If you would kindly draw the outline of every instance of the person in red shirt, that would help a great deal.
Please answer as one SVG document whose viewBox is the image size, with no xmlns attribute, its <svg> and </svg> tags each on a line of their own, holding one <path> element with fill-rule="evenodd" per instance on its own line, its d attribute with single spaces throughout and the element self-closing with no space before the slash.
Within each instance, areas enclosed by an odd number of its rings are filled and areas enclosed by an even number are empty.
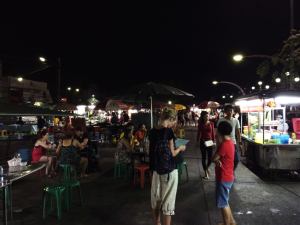
<svg viewBox="0 0 300 225">
<path fill-rule="evenodd" d="M 144 124 L 139 124 L 138 126 L 138 130 L 135 135 L 135 137 L 139 143 L 141 145 L 139 146 L 144 146 L 144 139 L 146 138 L 146 134 L 147 130 Z"/>
<path fill-rule="evenodd" d="M 234 159 L 235 147 L 233 142 L 230 138 L 230 134 L 232 131 L 232 126 L 227 121 L 223 121 L 219 123 L 216 135 L 218 140 L 220 139 L 221 143 L 212 158 L 212 162 L 216 164 L 215 170 L 216 186 L 215 193 L 216 199 L 216 203 L 217 207 L 221 209 L 223 221 L 222 225 L 228 225 L 237 224 L 233 217 L 228 201 L 229 201 L 229 193 L 234 180 L 234 176 L 233 172 L 234 166 Z"/>
<path fill-rule="evenodd" d="M 207 141 L 211 140 L 215 143 L 214 123 L 209 121 L 209 116 L 207 111 L 202 111 L 201 114 L 198 125 L 197 142 L 196 147 L 198 147 L 199 145 L 199 141 L 200 139 L 200 147 L 202 158 L 202 164 L 205 175 L 204 179 L 209 179 L 209 174 L 210 176 L 211 172 L 209 169 L 211 162 L 212 152 L 213 154 L 212 146 L 208 147 L 205 146 L 205 141 Z M 206 155 L 208 156 L 207 159 L 207 165 L 206 162 Z"/>
<path fill-rule="evenodd" d="M 46 173 L 45 173 L 48 178 L 51 178 L 56 176 L 56 174 L 55 170 L 57 170 L 58 166 L 58 161 L 56 156 L 48 156 L 47 154 L 47 150 L 45 149 L 50 149 L 51 147 L 50 141 L 48 140 L 49 138 L 49 134 L 47 130 L 42 130 L 40 133 L 40 139 L 36 141 L 32 154 L 32 158 L 34 162 L 47 162 Z M 56 147 L 55 143 L 52 147 Z M 51 172 L 50 170 L 51 168 Z"/>
</svg>

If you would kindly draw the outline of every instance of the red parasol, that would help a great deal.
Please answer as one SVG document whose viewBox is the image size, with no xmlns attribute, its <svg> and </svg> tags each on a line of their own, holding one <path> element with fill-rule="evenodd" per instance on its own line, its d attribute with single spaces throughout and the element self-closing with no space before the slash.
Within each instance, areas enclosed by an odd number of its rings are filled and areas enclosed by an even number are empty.
<svg viewBox="0 0 300 225">
<path fill-rule="evenodd" d="M 206 102 L 202 102 L 198 107 L 200 109 L 213 108 L 217 108 L 221 105 L 217 102 L 211 101 L 204 101 Z"/>
<path fill-rule="evenodd" d="M 128 108 L 128 106 L 124 103 L 120 101 L 112 100 L 106 100 L 104 101 L 100 101 L 102 102 L 98 103 L 94 109 L 95 110 L 101 110 L 112 111 L 123 110 L 127 110 Z"/>
</svg>

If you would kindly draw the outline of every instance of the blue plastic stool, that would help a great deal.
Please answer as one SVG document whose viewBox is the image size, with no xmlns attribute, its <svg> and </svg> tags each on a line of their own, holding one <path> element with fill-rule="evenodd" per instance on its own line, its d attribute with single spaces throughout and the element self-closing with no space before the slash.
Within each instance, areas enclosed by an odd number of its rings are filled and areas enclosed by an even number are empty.
<svg viewBox="0 0 300 225">
<path fill-rule="evenodd" d="M 22 159 L 22 162 L 26 162 L 30 160 L 31 156 L 30 155 L 30 149 L 18 149 L 18 155 L 19 153 Z"/>
</svg>

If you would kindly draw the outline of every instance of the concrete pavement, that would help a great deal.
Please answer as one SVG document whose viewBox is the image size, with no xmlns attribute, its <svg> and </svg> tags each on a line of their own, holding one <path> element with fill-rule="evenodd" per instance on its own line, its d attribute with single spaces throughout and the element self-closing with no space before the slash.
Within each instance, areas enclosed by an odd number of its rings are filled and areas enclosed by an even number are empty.
<svg viewBox="0 0 300 225">
<path fill-rule="evenodd" d="M 113 181 L 114 161 L 115 148 L 104 148 L 101 153 L 102 157 L 100 161 L 101 172 L 92 173 L 89 178 L 82 179 L 81 184 L 83 196 L 84 206 L 80 208 L 76 188 L 73 193 L 74 199 L 70 212 L 63 211 L 63 219 L 57 220 L 56 201 L 53 201 L 54 207 L 53 212 L 47 211 L 45 220 L 41 219 L 42 211 L 42 191 L 44 186 L 58 184 L 58 178 L 49 179 L 45 179 L 34 176 L 29 176 L 13 183 L 13 209 L 25 206 L 32 205 L 18 213 L 13 213 L 14 224 L 58 224 L 101 224 L 105 225 L 116 224 L 138 224 L 152 225 L 153 223 L 150 200 L 150 182 L 147 176 L 145 188 L 141 189 L 138 185 L 134 186 L 130 181 L 119 180 Z M 236 178 L 230 193 L 230 203 L 233 214 L 238 224 L 245 225 L 259 225 L 300 224 L 300 209 L 299 205 L 300 183 L 291 181 L 275 182 L 268 179 L 261 179 L 240 163 L 235 173 Z M 185 172 L 182 176 L 182 183 L 178 188 L 175 214 L 172 218 L 172 225 L 212 225 L 222 221 L 220 210 L 215 205 L 214 192 L 215 188 L 214 177 L 214 169 L 213 164 L 210 168 L 213 172 L 209 180 L 202 179 L 204 174 L 201 162 L 201 155 L 200 150 L 195 148 L 196 131 L 186 131 L 186 139 L 190 139 L 185 154 L 190 180 L 186 182 Z"/>
</svg>

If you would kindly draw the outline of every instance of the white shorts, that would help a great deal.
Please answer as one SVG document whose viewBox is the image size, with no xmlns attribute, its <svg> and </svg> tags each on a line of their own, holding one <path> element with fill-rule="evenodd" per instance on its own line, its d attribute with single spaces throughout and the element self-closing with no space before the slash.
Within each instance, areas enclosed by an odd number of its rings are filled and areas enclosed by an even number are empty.
<svg viewBox="0 0 300 225">
<path fill-rule="evenodd" d="M 162 175 L 157 174 L 155 170 L 153 173 L 152 181 L 151 194 L 151 204 L 153 209 L 160 209 L 162 206 L 163 214 L 164 215 L 175 215 L 175 203 L 178 184 L 178 173 L 177 169 L 174 169 L 169 175 L 169 182 L 167 182 L 168 176 L 168 174 Z"/>
</svg>

